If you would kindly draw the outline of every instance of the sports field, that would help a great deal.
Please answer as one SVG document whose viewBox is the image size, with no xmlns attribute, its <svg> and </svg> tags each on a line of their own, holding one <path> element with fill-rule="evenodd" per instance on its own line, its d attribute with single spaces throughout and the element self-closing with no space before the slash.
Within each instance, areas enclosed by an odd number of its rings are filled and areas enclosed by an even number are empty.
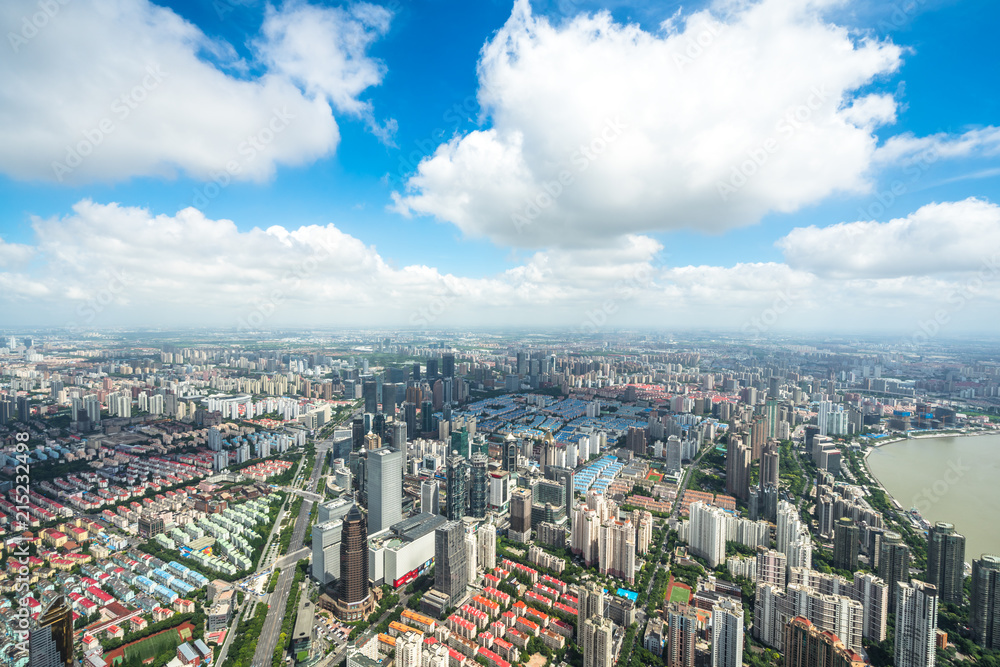
<svg viewBox="0 0 1000 667">
<path fill-rule="evenodd" d="M 688 604 L 692 592 L 690 587 L 686 584 L 674 581 L 672 574 L 671 576 L 666 597 L 669 602 L 674 602 L 682 604 Z"/>
</svg>

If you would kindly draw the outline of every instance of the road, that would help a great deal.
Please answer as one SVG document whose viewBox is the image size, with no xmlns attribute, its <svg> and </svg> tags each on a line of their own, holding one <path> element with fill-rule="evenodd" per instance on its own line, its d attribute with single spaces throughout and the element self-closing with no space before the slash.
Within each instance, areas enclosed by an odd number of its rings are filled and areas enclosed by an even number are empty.
<svg viewBox="0 0 1000 667">
<path fill-rule="evenodd" d="M 294 562 L 309 555 L 309 550 L 303 547 L 305 532 L 308 526 L 313 504 L 312 500 L 304 498 L 298 516 L 295 520 L 291 541 L 288 549 L 289 554 L 278 561 L 283 564 L 275 590 L 270 596 L 268 601 L 269 609 L 257 645 L 251 667 L 265 667 L 271 664 L 285 614 L 285 610 L 295 571 Z M 315 493 L 323 466 L 323 462 L 331 444 L 328 440 L 316 443 L 316 453 L 311 476 L 308 482 L 307 491 Z"/>
<path fill-rule="evenodd" d="M 702 458 L 716 446 L 714 442 L 703 449 L 689 467 L 688 471 L 682 481 L 682 485 L 678 490 L 675 502 L 669 520 L 674 520 L 678 517 L 681 505 L 683 494 L 689 483 Z"/>
</svg>

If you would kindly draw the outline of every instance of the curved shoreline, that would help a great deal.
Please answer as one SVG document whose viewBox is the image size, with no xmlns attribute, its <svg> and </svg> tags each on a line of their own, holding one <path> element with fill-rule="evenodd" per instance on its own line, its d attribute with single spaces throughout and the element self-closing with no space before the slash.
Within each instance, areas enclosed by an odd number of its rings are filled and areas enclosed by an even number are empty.
<svg viewBox="0 0 1000 667">
<path fill-rule="evenodd" d="M 881 441 L 876 444 L 871 444 L 863 451 L 862 460 L 866 473 L 878 486 L 885 495 L 896 506 L 898 511 L 907 512 L 906 508 L 898 500 L 886 487 L 874 473 L 869 464 L 868 457 L 875 449 L 888 445 L 908 441 L 950 437 L 954 438 L 961 437 L 971 437 L 983 435 L 1000 435 L 1000 430 L 996 429 L 967 432 L 946 433 L 928 432 L 910 437 L 903 436 L 895 437 Z"/>
<path fill-rule="evenodd" d="M 886 486 L 874 473 L 867 456 L 878 447 L 903 441 L 924 440 L 937 437 L 957 438 L 984 435 L 1000 436 L 1000 430 L 992 429 L 961 433 L 951 433 L 943 434 L 931 433 L 921 436 L 915 436 L 911 438 L 897 437 L 882 443 L 877 446 L 870 446 L 866 448 L 861 457 L 864 470 L 875 485 L 886 495 L 895 511 L 901 515 L 905 515 L 909 518 L 907 508 L 890 492 Z M 928 517 L 920 515 L 926 522 L 932 522 Z M 918 530 L 927 530 L 922 528 Z"/>
<path fill-rule="evenodd" d="M 865 459 L 872 448 L 879 448 L 883 446 L 904 441 L 951 437 L 973 437 L 983 435 L 1000 435 L 1000 429 L 989 429 L 991 430 L 963 431 L 946 432 L 932 431 L 926 431 L 922 432 L 918 435 L 908 436 L 896 436 L 886 439 L 880 439 L 874 442 L 868 443 L 869 449 L 865 450 Z"/>
</svg>

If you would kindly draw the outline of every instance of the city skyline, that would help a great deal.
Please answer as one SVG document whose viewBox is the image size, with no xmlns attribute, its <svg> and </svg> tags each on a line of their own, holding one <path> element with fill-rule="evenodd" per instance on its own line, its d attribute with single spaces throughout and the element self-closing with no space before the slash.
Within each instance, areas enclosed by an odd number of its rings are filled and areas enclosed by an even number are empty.
<svg viewBox="0 0 1000 667">
<path fill-rule="evenodd" d="M 299 327 L 380 326 L 416 329 L 533 325 L 595 334 L 628 327 L 733 331 L 759 338 L 782 332 L 885 333 L 915 341 L 991 333 L 997 302 L 1000 148 L 996 100 L 995 48 L 987 30 L 1000 9 L 988 2 L 921 2 L 904 8 L 851 2 L 794 5 L 783 1 L 654 5 L 640 2 L 369 3 L 164 3 L 81 0 L 39 14 L 38 2 L 17 0 L 0 9 L 11 57 L 0 62 L 8 150 L 0 160 L 0 280 L 9 326 L 55 326 L 76 331 L 120 327 L 207 326 L 252 331 Z"/>
</svg>

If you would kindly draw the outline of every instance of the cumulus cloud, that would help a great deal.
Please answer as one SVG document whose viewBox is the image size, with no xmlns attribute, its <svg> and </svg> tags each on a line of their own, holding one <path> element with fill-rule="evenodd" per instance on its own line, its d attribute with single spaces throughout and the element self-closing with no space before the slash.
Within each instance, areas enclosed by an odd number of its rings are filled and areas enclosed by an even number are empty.
<svg viewBox="0 0 1000 667">
<path fill-rule="evenodd" d="M 868 171 L 878 144 L 872 130 L 896 119 L 893 96 L 859 91 L 900 66 L 901 48 L 891 43 L 861 38 L 823 20 L 821 3 L 790 3 L 783 0 L 727 3 L 722 11 L 708 10 L 673 18 L 656 33 L 615 22 L 608 13 L 581 15 L 558 26 L 532 13 L 528 0 L 518 0 L 506 25 L 484 46 L 479 64 L 479 101 L 492 126 L 452 139 L 423 161 L 394 200 L 394 209 L 406 215 L 427 214 L 457 225 L 464 233 L 520 247 L 588 245 L 621 234 L 689 228 L 715 232 L 753 223 L 770 211 L 791 212 L 838 192 L 857 193 L 870 188 Z"/>
<path fill-rule="evenodd" d="M 385 64 L 366 56 L 370 46 L 388 30 L 393 13 L 383 7 L 367 3 L 360 3 L 344 8 L 324 8 L 306 4 L 300 0 L 294 0 L 285 5 L 280 12 L 269 6 L 258 45 L 262 58 L 271 71 L 283 75 L 314 96 L 322 96 L 330 100 L 337 110 L 362 118 L 373 132 L 385 141 L 390 142 L 397 126 L 396 121 L 391 119 L 381 125 L 376 121 L 371 103 L 359 98 L 366 89 L 379 85 L 386 72 Z"/>
<path fill-rule="evenodd" d="M 0 238 L 0 268 L 13 268 L 22 266 L 34 256 L 34 249 L 28 245 L 13 243 L 9 243 Z"/>
<path fill-rule="evenodd" d="M 889 138 L 876 152 L 875 160 L 878 164 L 906 166 L 914 163 L 927 164 L 941 159 L 945 159 L 1000 155 L 1000 127 L 989 126 L 983 128 L 973 129 L 959 135 L 940 133 L 923 137 L 918 137 L 909 132 Z"/>
<path fill-rule="evenodd" d="M 87 328 L 138 325 L 237 327 L 243 329 L 316 326 L 380 326 L 434 328 L 453 326 L 566 326 L 583 333 L 625 327 L 708 327 L 759 332 L 782 329 L 866 330 L 904 325 L 923 313 L 942 307 L 991 321 L 1000 293 L 990 287 L 1000 276 L 995 256 L 993 273 L 983 279 L 982 272 L 903 275 L 868 270 L 863 262 L 849 277 L 827 270 L 836 260 L 794 254 L 793 248 L 839 248 L 837 239 L 814 235 L 843 235 L 843 227 L 793 230 L 786 245 L 789 262 L 738 263 L 732 266 L 667 266 L 659 258 L 663 245 L 647 236 L 631 235 L 610 241 L 603 249 L 560 248 L 534 252 L 506 270 L 483 276 L 457 275 L 426 264 L 398 267 L 375 249 L 331 224 L 240 229 L 234 221 L 210 219 L 191 207 L 166 216 L 141 208 L 82 200 L 65 216 L 33 219 L 34 243 L 0 245 L 0 255 L 16 256 L 18 261 L 0 267 L 0 305 L 6 305 L 10 324 L 48 324 Z M 925 207 L 909 217 L 909 229 L 876 230 L 871 238 L 882 247 L 905 242 L 916 247 L 937 242 L 924 234 L 942 219 L 941 207 L 953 207 L 951 219 L 981 221 L 950 229 L 953 236 L 980 234 L 996 213 L 995 205 L 974 200 Z M 973 301 L 988 307 L 965 309 Z M 983 247 L 998 247 L 989 237 Z M 882 316 L 872 323 L 872 311 Z"/>
<path fill-rule="evenodd" d="M 278 165 L 300 165 L 333 153 L 341 135 L 331 105 L 340 113 L 362 118 L 384 138 L 389 137 L 392 121 L 377 125 L 370 104 L 360 98 L 365 90 L 380 83 L 385 68 L 365 53 L 372 42 L 385 32 L 391 15 L 385 10 L 365 3 L 349 9 L 315 7 L 296 1 L 268 12 L 260 39 L 252 43 L 263 64 L 261 75 L 238 77 L 256 63 L 239 62 L 231 45 L 213 40 L 172 11 L 145 0 L 75 0 L 71 3 L 52 3 L 58 10 L 43 22 L 32 18 L 40 11 L 36 0 L 16 0 L 0 4 L 0 25 L 5 26 L 12 51 L 0 59 L 0 121 L 0 171 L 16 179 L 80 183 L 123 180 L 138 176 L 174 176 L 180 172 L 205 181 L 223 170 L 233 179 L 259 181 L 270 177 Z"/>
<path fill-rule="evenodd" d="M 991 202 L 975 198 L 962 201 L 927 204 L 908 216 L 883 222 L 861 221 L 842 223 L 821 228 L 814 226 L 795 229 L 777 242 L 790 266 L 821 275 L 845 278 L 891 278 L 977 270 L 987 255 L 1000 247 L 1000 207 Z"/>
</svg>

